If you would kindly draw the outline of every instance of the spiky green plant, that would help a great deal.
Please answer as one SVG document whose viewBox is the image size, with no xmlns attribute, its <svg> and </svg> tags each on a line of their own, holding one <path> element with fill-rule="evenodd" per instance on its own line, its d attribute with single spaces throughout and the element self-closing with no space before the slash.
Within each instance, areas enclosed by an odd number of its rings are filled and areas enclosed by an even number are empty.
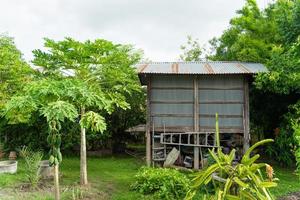
<svg viewBox="0 0 300 200">
<path fill-rule="evenodd" d="M 198 189 L 209 184 L 209 183 L 213 183 L 215 190 L 214 199 L 223 200 L 263 200 L 274 200 L 268 188 L 277 186 L 273 178 L 273 170 L 271 166 L 264 163 L 254 163 L 260 157 L 259 153 L 251 157 L 251 152 L 257 147 L 263 144 L 274 141 L 271 139 L 267 139 L 256 143 L 247 150 L 239 163 L 234 163 L 234 161 L 236 150 L 234 149 L 227 155 L 223 153 L 220 146 L 218 146 L 217 151 L 213 150 L 209 150 L 209 152 L 215 161 L 216 163 L 202 171 L 196 172 L 196 176 L 193 180 L 193 188 L 186 197 L 186 199 L 192 199 Z M 267 171 L 267 175 L 272 176 L 265 179 L 261 172 L 261 168 L 263 168 L 265 167 Z M 218 127 L 218 119 L 216 114 L 216 136 L 219 132 Z M 220 144 L 218 140 L 216 144 Z"/>
<path fill-rule="evenodd" d="M 40 177 L 39 171 L 40 161 L 41 161 L 43 157 L 43 153 L 40 151 L 33 152 L 33 151 L 26 147 L 24 147 L 20 150 L 20 154 L 23 159 L 24 159 L 25 163 L 25 174 L 27 179 L 31 186 L 31 187 L 36 188 L 40 179 L 41 175 Z"/>
</svg>

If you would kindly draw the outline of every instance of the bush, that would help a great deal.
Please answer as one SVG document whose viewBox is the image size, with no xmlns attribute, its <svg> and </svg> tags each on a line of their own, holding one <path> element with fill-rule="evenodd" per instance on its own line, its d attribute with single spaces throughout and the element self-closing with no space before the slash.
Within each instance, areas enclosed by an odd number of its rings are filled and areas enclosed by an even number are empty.
<svg viewBox="0 0 300 200">
<path fill-rule="evenodd" d="M 290 167 L 293 166 L 295 159 L 294 153 L 293 151 L 295 144 L 292 131 L 284 129 L 280 129 L 280 130 L 277 136 L 275 136 L 274 143 L 267 145 L 265 153 L 271 158 L 272 158 L 276 161 L 282 166 L 286 167 Z"/>
<path fill-rule="evenodd" d="M 131 186 L 133 190 L 135 190 L 143 194 L 153 194 L 158 199 L 183 199 L 190 188 L 190 181 L 186 175 L 174 169 L 162 168 L 156 168 L 143 167 L 139 171 L 135 177 L 137 181 Z"/>
<path fill-rule="evenodd" d="M 20 152 L 20 155 L 24 158 L 25 162 L 25 171 L 26 177 L 31 186 L 35 188 L 37 186 L 40 179 L 39 169 L 40 163 L 43 157 L 43 155 L 41 151 L 34 152 L 28 148 L 24 146 Z"/>
</svg>

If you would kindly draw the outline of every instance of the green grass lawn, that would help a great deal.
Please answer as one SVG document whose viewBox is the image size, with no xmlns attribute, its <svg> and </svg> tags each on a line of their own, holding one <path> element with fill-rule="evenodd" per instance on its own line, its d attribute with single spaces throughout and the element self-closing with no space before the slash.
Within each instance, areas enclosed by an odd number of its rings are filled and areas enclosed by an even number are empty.
<svg viewBox="0 0 300 200">
<path fill-rule="evenodd" d="M 62 199 L 71 199 L 87 195 L 90 199 L 105 199 L 120 200 L 143 199 L 151 199 L 151 197 L 146 197 L 136 192 L 130 190 L 130 186 L 134 181 L 134 176 L 139 168 L 144 164 L 140 161 L 134 158 L 122 157 L 96 158 L 88 158 L 88 176 L 90 184 L 88 191 L 80 190 L 78 186 L 79 180 L 79 158 L 64 158 L 61 166 L 62 178 L 61 176 L 62 194 Z M 9 194 L 4 198 L 0 197 L 0 199 L 16 199 L 48 200 L 53 199 L 51 190 L 37 190 L 26 192 L 19 191 L 20 185 L 24 184 L 25 180 L 24 164 L 22 160 L 19 163 L 17 174 L 12 175 L 6 174 L 0 175 L 0 194 L 1 196 L 1 190 Z M 282 196 L 291 192 L 300 191 L 300 182 L 298 178 L 294 173 L 293 170 L 280 168 L 275 168 L 276 177 L 280 179 L 278 187 L 272 190 L 272 193 L 276 196 Z M 52 183 L 53 182 L 49 182 L 47 186 L 49 189 Z"/>
</svg>

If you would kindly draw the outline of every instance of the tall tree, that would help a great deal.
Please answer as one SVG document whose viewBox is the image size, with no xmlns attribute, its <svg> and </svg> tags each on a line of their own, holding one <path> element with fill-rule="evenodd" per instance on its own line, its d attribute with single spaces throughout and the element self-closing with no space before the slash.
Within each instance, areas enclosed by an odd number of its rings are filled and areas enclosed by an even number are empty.
<svg viewBox="0 0 300 200">
<path fill-rule="evenodd" d="M 198 40 L 199 39 L 193 39 L 192 36 L 188 35 L 186 44 L 181 45 L 180 48 L 183 52 L 180 56 L 180 59 L 184 61 L 202 61 L 201 56 L 203 52 L 203 49 L 200 44 Z"/>
<path fill-rule="evenodd" d="M 62 156 L 60 151 L 61 141 L 61 133 L 60 131 L 63 123 L 67 120 L 74 121 L 78 114 L 75 106 L 66 101 L 68 99 L 65 95 L 66 93 L 74 95 L 73 90 L 71 92 L 68 87 L 68 80 L 62 81 L 54 81 L 50 79 L 43 80 L 30 82 L 25 88 L 27 94 L 17 94 L 10 99 L 5 105 L 4 114 L 9 123 L 13 124 L 22 123 L 30 123 L 32 120 L 34 115 L 37 114 L 45 118 L 48 124 L 49 132 L 47 139 L 50 149 L 50 156 L 49 160 L 50 164 L 54 166 L 55 170 L 54 176 L 55 194 L 55 199 L 60 200 L 59 189 L 59 164 L 62 160 Z"/>
<path fill-rule="evenodd" d="M 86 148 L 86 128 L 91 126 L 84 123 L 85 119 L 93 119 L 95 113 L 89 112 L 96 108 L 102 112 L 106 112 L 110 113 L 117 107 L 125 109 L 130 107 L 126 100 L 126 95 L 134 91 L 140 91 L 140 87 L 138 83 L 134 68 L 132 67 L 140 58 L 140 52 L 134 50 L 132 46 L 128 45 L 113 44 L 112 42 L 100 39 L 93 41 L 88 40 L 84 42 L 77 41 L 71 38 L 67 38 L 62 41 L 57 41 L 46 39 L 44 46 L 50 51 L 35 50 L 33 63 L 44 68 L 44 76 L 50 76 L 59 78 L 63 78 L 65 73 L 72 73 L 70 78 L 83 83 L 87 86 L 88 90 L 83 90 L 80 96 L 73 99 L 73 102 L 80 111 L 81 124 L 81 146 L 80 183 L 85 186 L 88 182 L 87 177 Z M 93 91 L 93 95 L 86 92 L 84 91 Z M 99 115 L 98 119 L 105 120 Z"/>
<path fill-rule="evenodd" d="M 9 98 L 23 87 L 25 83 L 31 79 L 31 75 L 33 71 L 23 58 L 21 53 L 16 47 L 12 38 L 8 36 L 4 35 L 0 35 L 0 109 L 2 109 L 5 103 Z"/>
</svg>

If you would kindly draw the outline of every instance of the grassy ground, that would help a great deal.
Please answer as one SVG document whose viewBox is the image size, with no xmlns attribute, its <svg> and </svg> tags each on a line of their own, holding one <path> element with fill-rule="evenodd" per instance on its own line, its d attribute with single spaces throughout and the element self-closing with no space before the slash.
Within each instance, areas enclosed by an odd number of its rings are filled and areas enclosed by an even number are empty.
<svg viewBox="0 0 300 200">
<path fill-rule="evenodd" d="M 142 166 L 141 162 L 133 158 L 123 157 L 112 157 L 108 158 L 88 158 L 88 171 L 90 186 L 89 188 L 85 190 L 79 189 L 78 185 L 79 177 L 79 158 L 64 158 L 61 168 L 62 176 L 61 180 L 62 188 L 62 199 L 79 199 L 84 196 L 87 199 L 105 199 L 120 200 L 143 199 L 151 199 L 151 197 L 145 197 L 133 191 L 130 191 L 130 186 L 134 180 L 134 176 L 138 169 Z M 48 200 L 52 199 L 52 192 L 51 188 L 52 182 L 45 183 L 44 189 L 36 190 L 23 191 L 20 185 L 24 185 L 24 181 L 26 177 L 24 170 L 24 163 L 20 160 L 18 168 L 18 173 L 14 175 L 5 174 L 0 175 L 0 199 L 11 199 Z M 278 187 L 272 190 L 273 194 L 277 196 L 282 196 L 291 192 L 300 191 L 300 182 L 292 170 L 280 168 L 275 168 L 276 176 L 280 179 Z"/>
</svg>

